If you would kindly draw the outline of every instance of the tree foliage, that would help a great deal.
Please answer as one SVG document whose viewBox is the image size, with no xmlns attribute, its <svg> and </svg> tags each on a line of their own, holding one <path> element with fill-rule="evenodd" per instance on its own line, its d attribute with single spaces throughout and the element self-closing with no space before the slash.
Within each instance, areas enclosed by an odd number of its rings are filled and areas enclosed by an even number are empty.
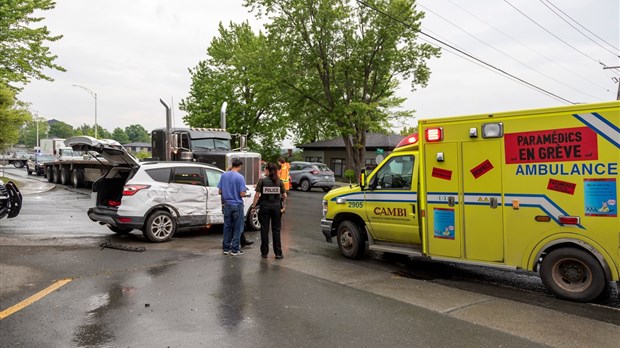
<svg viewBox="0 0 620 348">
<path fill-rule="evenodd" d="M 56 122 L 50 125 L 49 124 L 49 128 L 48 137 L 53 138 L 68 138 L 74 135 L 74 130 L 72 126 L 64 122 Z"/>
<path fill-rule="evenodd" d="M 125 130 L 129 142 L 135 142 L 150 143 L 150 135 L 143 126 L 138 124 L 134 124 L 126 127 Z"/>
<path fill-rule="evenodd" d="M 409 127 L 405 127 L 401 129 L 400 134 L 400 135 L 407 136 L 418 132 L 417 126 L 413 126 Z"/>
<path fill-rule="evenodd" d="M 53 62 L 58 58 L 50 52 L 49 48 L 45 46 L 45 42 L 53 42 L 61 39 L 62 35 L 53 36 L 46 26 L 34 27 L 45 18 L 34 16 L 34 11 L 45 11 L 53 9 L 55 5 L 54 0 L 3 0 L 0 4 L 0 82 L 5 84 L 16 83 L 26 84 L 33 79 L 53 80 L 48 76 L 44 74 L 42 70 L 49 69 L 64 71 L 66 70 Z"/>
<path fill-rule="evenodd" d="M 401 80 L 410 80 L 412 90 L 427 83 L 431 72 L 425 61 L 439 54 L 439 50 L 427 44 L 420 44 L 415 41 L 423 14 L 415 9 L 415 0 L 369 0 L 365 2 L 384 13 L 378 12 L 355 1 L 331 0 L 246 0 L 245 5 L 259 11 L 259 16 L 269 17 L 269 21 L 266 25 L 274 62 L 273 77 L 281 88 L 282 101 L 287 107 L 286 112 L 295 123 L 296 134 L 302 142 L 315 140 L 322 134 L 339 134 L 345 142 L 349 163 L 347 167 L 356 169 L 357 175 L 364 164 L 366 132 L 387 129 L 390 120 L 397 117 L 411 116 L 412 111 L 393 112 L 405 100 L 394 95 Z M 404 25 L 393 18 L 409 24 Z"/>
<path fill-rule="evenodd" d="M 113 130 L 111 137 L 112 139 L 117 141 L 121 144 L 125 144 L 129 143 L 129 137 L 128 137 L 126 132 L 122 128 L 118 127 Z"/>
<path fill-rule="evenodd" d="M 0 151 L 5 149 L 5 147 L 16 143 L 19 137 L 19 130 L 22 125 L 31 119 L 31 116 L 27 110 L 15 100 L 15 93 L 5 84 L 0 82 Z"/>
<path fill-rule="evenodd" d="M 20 129 L 19 143 L 26 145 L 28 147 L 33 147 L 37 146 L 37 133 L 39 139 L 43 139 L 48 137 L 49 133 L 49 126 L 47 121 L 43 118 L 38 118 L 34 117 L 24 124 Z"/>
<path fill-rule="evenodd" d="M 277 94 L 277 82 L 272 78 L 273 70 L 278 68 L 274 63 L 266 38 L 262 33 L 255 34 L 247 22 L 239 24 L 231 23 L 227 29 L 220 23 L 219 36 L 213 39 L 207 50 L 208 57 L 190 71 L 192 79 L 189 96 L 181 101 L 180 108 L 188 113 L 183 120 L 192 127 L 220 127 L 220 112 L 223 102 L 227 102 L 227 113 L 226 128 L 230 133 L 247 135 L 251 148 L 274 148 L 278 142 L 285 137 L 287 130 L 287 119 L 281 109 L 283 104 Z"/>
</svg>

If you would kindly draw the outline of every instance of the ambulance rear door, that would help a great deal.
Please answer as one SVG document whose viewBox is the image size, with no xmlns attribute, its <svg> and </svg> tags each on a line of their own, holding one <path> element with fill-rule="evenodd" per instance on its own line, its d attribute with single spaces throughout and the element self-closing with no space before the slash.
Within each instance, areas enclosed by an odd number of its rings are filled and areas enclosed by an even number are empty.
<svg viewBox="0 0 620 348">
<path fill-rule="evenodd" d="M 465 241 L 464 246 L 464 257 L 470 260 L 504 262 L 504 246 L 502 192 L 502 145 L 500 139 L 493 139 L 476 139 L 462 143 L 463 165 L 462 171 L 463 185 L 463 220 Z"/>
</svg>

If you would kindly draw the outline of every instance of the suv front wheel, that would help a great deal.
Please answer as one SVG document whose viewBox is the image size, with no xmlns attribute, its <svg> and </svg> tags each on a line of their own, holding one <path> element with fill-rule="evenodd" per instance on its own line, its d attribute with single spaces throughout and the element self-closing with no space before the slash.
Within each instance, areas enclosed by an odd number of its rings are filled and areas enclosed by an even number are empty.
<svg viewBox="0 0 620 348">
<path fill-rule="evenodd" d="M 176 222 L 170 213 L 166 211 L 156 211 L 151 214 L 147 220 L 143 230 L 143 234 L 148 241 L 157 243 L 161 242 L 165 242 L 171 239 L 176 230 Z"/>
</svg>

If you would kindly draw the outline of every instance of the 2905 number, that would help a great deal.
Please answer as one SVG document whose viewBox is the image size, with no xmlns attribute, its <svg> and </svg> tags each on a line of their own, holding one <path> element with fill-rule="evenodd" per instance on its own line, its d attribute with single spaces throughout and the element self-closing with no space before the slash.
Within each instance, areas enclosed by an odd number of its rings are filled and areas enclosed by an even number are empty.
<svg viewBox="0 0 620 348">
<path fill-rule="evenodd" d="M 348 208 L 363 208 L 363 202 L 347 202 L 348 204 Z"/>
</svg>

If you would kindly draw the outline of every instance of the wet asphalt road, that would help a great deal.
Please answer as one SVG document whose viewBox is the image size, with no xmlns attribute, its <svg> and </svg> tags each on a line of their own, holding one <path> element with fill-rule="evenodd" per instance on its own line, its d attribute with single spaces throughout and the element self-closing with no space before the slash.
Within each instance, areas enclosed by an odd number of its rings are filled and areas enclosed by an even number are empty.
<svg viewBox="0 0 620 348">
<path fill-rule="evenodd" d="M 260 259 L 257 245 L 251 246 L 242 257 L 226 257 L 220 254 L 221 233 L 216 229 L 187 231 L 178 234 L 171 243 L 147 244 L 139 232 L 123 237 L 112 234 L 104 227 L 91 222 L 84 214 L 91 201 L 87 191 L 58 187 L 50 191 L 26 195 L 22 213 L 16 219 L 0 220 L 0 310 L 4 310 L 62 278 L 73 278 L 71 282 L 37 302 L 1 320 L 0 342 L 27 347 L 161 346 L 182 347 L 207 346 L 448 346 L 532 346 L 537 343 L 555 346 L 614 346 L 620 337 L 620 313 L 616 299 L 596 304 L 579 304 L 556 300 L 548 295 L 535 275 L 397 257 L 384 259 L 379 255 L 357 262 L 339 257 L 336 245 L 324 243 L 319 229 L 321 192 L 292 192 L 283 228 L 284 260 Z M 108 236 L 113 243 L 131 246 L 145 246 L 148 251 L 141 253 L 98 248 Z M 249 237 L 257 239 L 257 232 L 250 232 Z"/>
</svg>

